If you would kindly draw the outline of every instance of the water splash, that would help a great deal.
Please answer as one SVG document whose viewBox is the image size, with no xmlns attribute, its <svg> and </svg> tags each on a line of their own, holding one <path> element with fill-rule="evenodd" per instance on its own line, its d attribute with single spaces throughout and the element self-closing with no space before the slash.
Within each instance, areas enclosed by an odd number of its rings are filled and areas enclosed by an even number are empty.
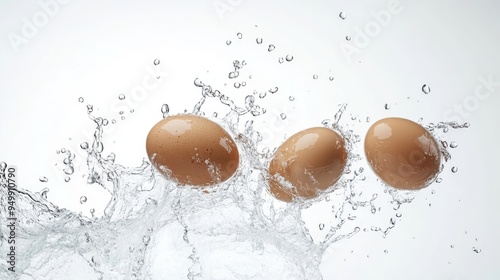
<svg viewBox="0 0 500 280">
<path fill-rule="evenodd" d="M 93 141 L 79 145 L 87 154 L 87 183 L 98 185 L 110 193 L 111 197 L 101 217 L 96 217 L 94 209 L 90 209 L 90 217 L 57 207 L 47 200 L 48 188 L 38 194 L 21 189 L 15 190 L 18 219 L 18 260 L 17 275 L 22 279 L 60 279 L 72 275 L 86 279 L 163 279 L 167 276 L 174 279 L 321 279 L 319 268 L 324 251 L 335 242 L 363 232 L 379 232 L 385 238 L 401 217 L 401 205 L 412 202 L 417 192 L 404 192 L 389 188 L 367 188 L 365 170 L 360 163 L 362 158 L 354 149 L 362 138 L 347 127 L 342 116 L 347 109 L 347 104 L 340 104 L 338 110 L 321 124 L 340 133 L 345 140 L 348 153 L 348 163 L 339 182 L 313 199 L 288 204 L 275 200 L 267 191 L 267 169 L 272 153 L 268 147 L 259 153 L 257 147 L 262 140 L 260 132 L 254 129 L 254 119 L 241 123 L 241 117 L 256 117 L 266 112 L 253 93 L 236 100 L 196 78 L 193 85 L 201 89 L 201 96 L 191 114 L 204 115 L 203 106 L 208 100 L 226 105 L 230 112 L 215 120 L 233 136 L 240 151 L 241 163 L 237 173 L 228 181 L 215 186 L 202 189 L 179 186 L 160 175 L 145 158 L 138 167 L 128 167 L 115 163 L 115 153 L 106 154 L 103 142 L 103 132 L 106 128 L 107 120 L 93 115 L 93 106 L 88 104 L 88 116 L 95 126 Z M 6 163 L 0 163 L 0 218 L 6 219 L 7 182 L 5 177 Z M 302 218 L 303 214 L 321 206 L 331 209 L 322 220 L 310 225 Z M 470 124 L 440 123 L 425 126 L 430 132 L 435 133 L 451 128 L 466 128 Z M 365 225 L 360 220 L 368 215 L 387 215 L 385 223 Z M 63 149 L 65 166 L 72 164 L 75 154 Z M 238 73 L 246 63 L 235 60 L 233 73 Z M 0 279 L 9 279 L 4 263 L 1 263 Z M 0 249 L 6 251 L 6 234 L 2 231 Z M 165 104 L 160 108 L 164 118 L 169 115 L 169 105 Z M 451 156 L 444 146 L 441 153 L 446 160 Z M 392 208 L 383 212 L 380 206 L 392 204 Z M 273 87 L 266 92 L 278 94 L 278 87 Z M 80 203 L 87 203 L 87 196 L 81 196 Z M 284 112 L 279 118 L 286 120 Z"/>
</svg>

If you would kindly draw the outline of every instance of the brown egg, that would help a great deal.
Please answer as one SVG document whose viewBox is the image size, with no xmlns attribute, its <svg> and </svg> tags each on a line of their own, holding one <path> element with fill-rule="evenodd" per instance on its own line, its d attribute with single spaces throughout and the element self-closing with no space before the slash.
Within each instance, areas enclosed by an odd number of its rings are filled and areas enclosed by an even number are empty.
<svg viewBox="0 0 500 280">
<path fill-rule="evenodd" d="M 147 153 L 150 160 L 159 172 L 183 185 L 205 186 L 212 185 L 225 181 L 231 177 L 238 168 L 239 160 L 239 153 L 236 144 L 229 134 L 218 124 L 206 118 L 194 115 L 177 115 L 164 118 L 152 128 L 147 136 L 146 147 Z"/>
<path fill-rule="evenodd" d="M 437 143 L 431 134 L 420 125 L 412 121 L 401 118 L 387 118 L 378 121 L 371 126 L 368 131 L 365 140 L 365 151 L 366 157 L 373 170 L 384 182 L 393 187 L 406 190 L 414 190 L 423 188 L 429 185 L 439 171 L 440 165 L 440 151 Z"/>
<path fill-rule="evenodd" d="M 345 147 L 343 138 L 336 132 L 330 129 L 322 127 L 317 127 L 304 130 L 295 134 L 289 138 L 277 149 L 269 166 L 269 172 L 270 176 L 269 187 L 271 194 L 282 201 L 291 202 L 297 197 L 306 198 L 312 198 L 318 196 L 318 190 L 325 190 L 337 182 L 343 172 L 347 159 L 347 154 Z"/>
</svg>

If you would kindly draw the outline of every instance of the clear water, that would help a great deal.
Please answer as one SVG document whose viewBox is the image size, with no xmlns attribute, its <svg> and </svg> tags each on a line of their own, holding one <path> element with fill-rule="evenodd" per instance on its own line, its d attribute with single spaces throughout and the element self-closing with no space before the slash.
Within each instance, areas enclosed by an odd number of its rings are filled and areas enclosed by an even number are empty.
<svg viewBox="0 0 500 280">
<path fill-rule="evenodd" d="M 342 104 L 333 119 L 317 122 L 339 132 L 346 138 L 349 155 L 348 165 L 341 180 L 332 188 L 315 199 L 288 204 L 275 200 L 267 191 L 266 168 L 272 155 L 271 149 L 257 149 L 262 140 L 262 134 L 253 128 L 252 118 L 266 113 L 266 109 L 256 104 L 255 100 L 264 93 L 258 92 L 245 96 L 243 106 L 220 91 L 196 78 L 193 85 L 201 89 L 200 101 L 194 103 L 192 114 L 204 115 L 203 106 L 208 99 L 227 105 L 230 110 L 224 117 L 214 113 L 212 118 L 230 132 L 240 148 L 241 163 L 236 175 L 226 182 L 212 188 L 202 190 L 178 186 L 159 175 L 146 159 L 138 167 L 128 167 L 115 163 L 115 153 L 103 149 L 103 132 L 111 124 L 108 120 L 94 116 L 92 106 L 88 105 L 88 114 L 95 125 L 94 142 L 79 145 L 87 154 L 88 184 L 97 184 L 111 193 L 111 198 L 102 217 L 89 217 L 60 208 L 46 200 L 46 192 L 34 193 L 21 189 L 15 191 L 17 210 L 17 260 L 16 275 L 20 279 L 322 279 L 319 267 L 325 250 L 337 241 L 367 232 L 380 232 L 380 238 L 385 238 L 401 219 L 400 206 L 410 202 L 419 193 L 399 191 L 388 188 L 373 188 L 373 182 L 366 183 L 364 158 L 352 148 L 361 138 L 345 126 L 349 122 L 357 122 L 356 118 L 342 117 L 348 105 Z M 457 147 L 455 142 L 449 145 L 436 134 L 451 129 L 468 127 L 468 124 L 438 123 L 425 126 L 440 142 L 444 164 L 450 158 L 449 147 Z M 7 219 L 7 185 L 5 163 L 0 169 L 1 215 L 2 222 Z M 66 155 L 64 172 L 69 175 L 73 173 L 74 152 L 65 150 Z M 2 255 L 8 251 L 7 233 L 2 226 L 0 245 Z M 246 62 L 234 61 L 234 70 L 227 75 L 231 79 L 237 77 Z M 6 262 L 0 263 L 0 279 L 9 279 L 13 275 L 6 271 Z M 170 114 L 168 104 L 158 104 L 164 117 Z M 275 94 L 279 88 L 271 88 L 266 94 Z M 87 197 L 82 196 L 79 202 L 84 203 Z M 324 213 L 318 217 L 318 209 Z M 286 60 L 293 60 L 291 54 Z M 270 52 L 275 46 L 269 45 Z"/>
</svg>

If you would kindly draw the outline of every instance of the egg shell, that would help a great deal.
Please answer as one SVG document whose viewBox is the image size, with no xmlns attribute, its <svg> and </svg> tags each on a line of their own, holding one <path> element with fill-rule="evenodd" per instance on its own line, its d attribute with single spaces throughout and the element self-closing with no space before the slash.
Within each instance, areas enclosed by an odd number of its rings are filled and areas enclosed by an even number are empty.
<svg viewBox="0 0 500 280">
<path fill-rule="evenodd" d="M 365 138 L 365 155 L 373 171 L 387 184 L 395 188 L 407 190 L 414 190 L 423 188 L 429 185 L 438 173 L 440 168 L 440 151 L 437 143 L 433 136 L 424 128 L 420 125 L 410 120 L 399 118 L 385 118 L 374 123 L 369 129 Z"/>
<path fill-rule="evenodd" d="M 269 165 L 269 191 L 277 198 L 283 201 L 289 202 L 293 201 L 296 197 L 306 198 L 312 198 L 317 196 L 319 190 L 324 191 L 336 183 L 342 174 L 347 161 L 347 153 L 345 146 L 344 139 L 336 132 L 328 128 L 322 127 L 314 127 L 299 132 L 288 138 L 276 151 Z"/>
<path fill-rule="evenodd" d="M 149 131 L 146 142 L 146 150 L 150 160 L 159 172 L 182 185 L 205 186 L 217 184 L 230 178 L 237 170 L 239 163 L 239 153 L 236 144 L 230 135 L 218 124 L 204 117 L 193 115 L 174 115 L 161 120 Z"/>
</svg>

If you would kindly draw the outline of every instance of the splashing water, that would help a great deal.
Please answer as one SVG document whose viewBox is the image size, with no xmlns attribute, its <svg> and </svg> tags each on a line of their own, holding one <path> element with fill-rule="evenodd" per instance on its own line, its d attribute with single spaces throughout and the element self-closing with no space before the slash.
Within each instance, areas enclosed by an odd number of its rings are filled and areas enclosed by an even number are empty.
<svg viewBox="0 0 500 280">
<path fill-rule="evenodd" d="M 389 188 L 368 188 L 362 183 L 366 178 L 364 170 L 359 163 L 362 158 L 353 148 L 360 140 L 360 136 L 342 126 L 342 116 L 348 106 L 342 103 L 332 120 L 323 120 L 323 126 L 336 130 L 344 137 L 349 155 L 348 162 L 340 181 L 315 199 L 288 204 L 276 200 L 267 192 L 268 166 L 271 156 L 268 148 L 259 153 L 257 148 L 263 136 L 253 128 L 253 120 L 248 120 L 241 129 L 240 117 L 244 115 L 258 116 L 265 113 L 265 108 L 258 105 L 254 95 L 246 95 L 238 106 L 239 100 L 234 100 L 197 78 L 193 84 L 201 89 L 201 98 L 194 106 L 192 114 L 205 115 L 202 109 L 208 99 L 227 105 L 230 110 L 223 118 L 214 119 L 233 136 L 239 148 L 241 161 L 238 171 L 230 180 L 203 190 L 177 185 L 161 176 L 145 158 L 139 167 L 128 167 L 115 163 L 115 154 L 104 155 L 103 132 L 108 120 L 93 115 L 89 105 L 88 115 L 96 126 L 92 143 L 82 143 L 81 147 L 87 154 L 88 184 L 97 184 L 112 194 L 102 217 L 86 217 L 58 207 L 47 201 L 45 193 L 35 194 L 23 189 L 13 190 L 17 216 L 17 257 L 16 276 L 23 279 L 87 279 L 322 279 L 319 267 L 324 252 L 333 243 L 365 231 L 380 232 L 384 238 L 401 218 L 400 205 L 411 202 L 416 192 L 404 192 Z M 3 222 L 8 217 L 6 164 L 0 164 L 1 217 Z M 302 217 L 319 207 L 331 209 L 320 220 L 309 223 Z M 425 126 L 432 133 L 451 128 L 461 128 L 469 126 L 442 122 Z M 2 254 L 8 249 L 7 234 L 2 227 L 0 246 Z M 385 221 L 363 225 L 362 218 L 379 215 Z M 3 261 L 0 274 L 0 279 L 11 279 Z M 242 64 L 235 60 L 233 64 L 233 76 L 241 70 Z M 443 144 L 442 155 L 446 162 L 451 156 Z M 164 118 L 169 115 L 168 104 L 160 108 Z M 76 154 L 67 151 L 67 168 Z M 391 205 L 392 209 L 381 211 L 381 205 Z M 274 94 L 279 90 L 276 86 L 268 91 Z M 87 202 L 87 196 L 81 196 L 80 203 Z"/>
</svg>

